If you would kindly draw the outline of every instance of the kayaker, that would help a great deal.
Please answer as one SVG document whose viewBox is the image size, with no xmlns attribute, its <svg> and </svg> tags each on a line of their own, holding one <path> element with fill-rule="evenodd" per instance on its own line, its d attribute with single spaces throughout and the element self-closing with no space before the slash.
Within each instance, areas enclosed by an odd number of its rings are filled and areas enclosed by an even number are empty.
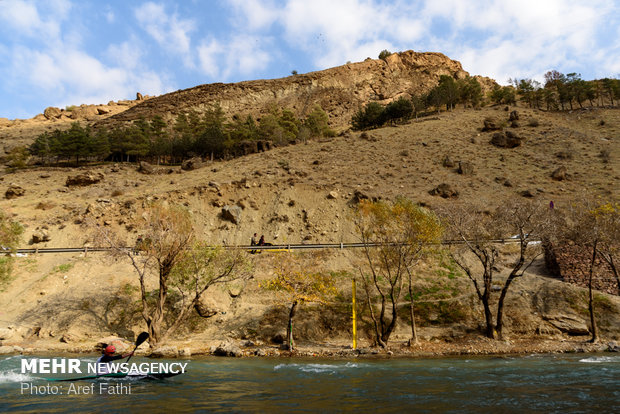
<svg viewBox="0 0 620 414">
<path fill-rule="evenodd" d="M 126 354 L 118 355 L 114 355 L 116 349 L 114 345 L 108 345 L 103 349 L 103 354 L 97 361 L 97 367 L 99 375 L 103 374 L 107 374 L 108 372 L 107 364 L 111 363 L 112 361 L 122 359 L 130 356 L 134 354 L 133 351 Z M 105 365 L 99 365 L 103 363 Z"/>
</svg>

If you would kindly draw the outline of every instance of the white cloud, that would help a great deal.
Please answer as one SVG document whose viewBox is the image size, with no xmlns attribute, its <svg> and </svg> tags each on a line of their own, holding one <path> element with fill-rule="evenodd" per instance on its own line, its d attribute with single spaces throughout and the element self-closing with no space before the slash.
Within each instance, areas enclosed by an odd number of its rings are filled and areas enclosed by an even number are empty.
<svg viewBox="0 0 620 414">
<path fill-rule="evenodd" d="M 242 16 L 243 21 L 235 23 L 237 27 L 244 27 L 252 31 L 267 29 L 277 20 L 279 12 L 279 5 L 275 4 L 272 0 L 263 1 L 259 0 L 229 0 L 229 2 L 238 15 Z"/>
<path fill-rule="evenodd" d="M 219 41 L 213 38 L 204 41 L 197 49 L 200 66 L 202 72 L 214 79 L 225 81 L 236 75 L 250 76 L 253 72 L 261 70 L 265 68 L 271 60 L 270 55 L 263 49 L 262 45 L 263 39 L 246 35 L 240 35 L 234 37 L 225 43 Z"/>
<path fill-rule="evenodd" d="M 169 15 L 162 4 L 157 4 L 152 2 L 148 2 L 135 9 L 134 13 L 139 23 L 146 32 L 163 48 L 169 52 L 177 54 L 183 57 L 185 65 L 189 67 L 193 66 L 190 50 L 191 46 L 190 32 L 194 31 L 196 26 L 194 21 L 189 19 L 179 19 L 176 13 Z"/>
<path fill-rule="evenodd" d="M 222 54 L 223 49 L 219 42 L 215 39 L 211 39 L 205 42 L 197 48 L 200 67 L 203 72 L 204 73 L 212 78 L 218 78 L 220 74 L 220 70 L 218 62 L 218 56 Z"/>
<path fill-rule="evenodd" d="M 41 26 L 41 21 L 37 9 L 33 4 L 24 1 L 10 0 L 3 3 L 2 6 L 3 11 L 0 15 L 0 18 L 11 27 L 29 34 L 33 33 L 35 29 Z"/>
<path fill-rule="evenodd" d="M 134 69 L 138 68 L 140 60 L 142 59 L 143 55 L 141 42 L 133 36 L 132 39 L 119 44 L 113 44 L 108 47 L 105 54 L 113 62 L 126 69 Z"/>
<path fill-rule="evenodd" d="M 35 3 L 21 0 L 8 0 L 2 3 L 2 11 L 0 14 L 0 20 L 8 27 L 14 30 L 16 36 L 23 36 L 37 38 L 48 42 L 57 39 L 60 35 L 60 25 L 62 21 L 67 15 L 70 8 L 70 4 L 63 0 L 59 0 L 46 4 L 47 7 L 57 5 L 58 9 L 52 8 L 53 12 L 50 12 L 47 19 L 42 19 Z"/>
</svg>

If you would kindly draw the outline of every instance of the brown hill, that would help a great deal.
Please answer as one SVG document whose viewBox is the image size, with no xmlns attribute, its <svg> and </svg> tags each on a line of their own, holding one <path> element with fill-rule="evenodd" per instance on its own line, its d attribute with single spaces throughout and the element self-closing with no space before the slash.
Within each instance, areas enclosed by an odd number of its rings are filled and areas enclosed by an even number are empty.
<svg viewBox="0 0 620 414">
<path fill-rule="evenodd" d="M 156 115 L 168 119 L 182 112 L 193 110 L 200 112 L 212 104 L 219 103 L 227 116 L 251 114 L 258 117 L 274 106 L 291 109 L 299 116 L 305 116 L 317 103 L 329 114 L 331 126 L 344 127 L 349 125 L 352 115 L 365 104 L 371 101 L 387 103 L 402 96 L 409 96 L 426 92 L 436 85 L 441 75 L 449 75 L 459 79 L 467 76 L 460 63 L 440 53 L 418 53 L 411 50 L 388 56 L 385 60 L 369 58 L 363 62 L 351 63 L 330 69 L 271 80 L 258 80 L 227 84 L 206 84 L 152 98 L 121 113 L 99 122 L 96 126 L 107 126 L 131 121 L 141 118 L 150 119 Z M 488 91 L 495 83 L 492 79 L 479 77 L 483 90 Z"/>
</svg>

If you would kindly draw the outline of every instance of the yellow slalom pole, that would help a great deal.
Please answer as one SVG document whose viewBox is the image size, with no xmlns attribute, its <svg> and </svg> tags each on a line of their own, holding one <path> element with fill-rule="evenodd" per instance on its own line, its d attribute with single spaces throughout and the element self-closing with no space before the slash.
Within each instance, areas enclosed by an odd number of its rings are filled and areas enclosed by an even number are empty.
<svg viewBox="0 0 620 414">
<path fill-rule="evenodd" d="M 353 339 L 353 349 L 357 349 L 357 340 L 356 319 L 356 281 L 354 277 L 352 280 L 352 317 Z"/>
</svg>

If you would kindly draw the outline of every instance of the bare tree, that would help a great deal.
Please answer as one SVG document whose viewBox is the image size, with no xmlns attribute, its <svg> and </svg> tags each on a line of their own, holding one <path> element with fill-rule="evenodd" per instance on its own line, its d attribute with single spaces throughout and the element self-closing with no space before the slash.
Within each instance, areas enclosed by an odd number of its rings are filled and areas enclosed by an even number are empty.
<svg viewBox="0 0 620 414">
<path fill-rule="evenodd" d="M 586 194 L 581 197 L 580 201 L 569 206 L 565 212 L 565 225 L 562 232 L 558 234 L 559 238 L 587 248 L 591 254 L 587 273 L 588 289 L 588 308 L 590 323 L 591 337 L 590 342 L 596 343 L 599 339 L 593 289 L 593 283 L 597 256 L 601 256 L 609 266 L 618 282 L 617 264 L 619 225 L 620 205 L 616 203 L 608 203 L 602 204 Z"/>
<path fill-rule="evenodd" d="M 146 209 L 137 226 L 141 235 L 135 250 L 124 248 L 121 234 L 112 232 L 106 227 L 96 226 L 98 238 L 112 248 L 114 255 L 128 258 L 138 276 L 141 295 L 141 313 L 149 331 L 151 348 L 163 342 L 181 325 L 209 287 L 217 283 L 222 283 L 249 276 L 244 257 L 241 252 L 228 253 L 196 241 L 191 216 L 188 210 L 181 206 L 172 206 L 162 203 L 154 203 Z M 172 290 L 180 294 L 180 303 L 171 304 L 169 299 Z M 155 296 L 148 289 L 152 280 L 157 280 Z M 166 317 L 173 320 L 168 324 L 164 324 Z"/>
<path fill-rule="evenodd" d="M 620 277 L 618 271 L 618 256 L 620 253 L 620 203 L 607 203 L 598 207 L 595 212 L 602 229 L 600 242 L 598 246 L 598 253 L 608 265 L 615 278 L 617 285 L 617 292 L 620 296 Z"/>
<path fill-rule="evenodd" d="M 398 304 L 403 290 L 404 274 L 408 276 L 410 299 L 410 311 L 413 343 L 417 342 L 417 337 L 413 304 L 413 268 L 420 256 L 424 246 L 428 243 L 440 240 L 442 228 L 439 221 L 434 214 L 404 198 L 398 198 L 393 204 L 381 202 L 361 202 L 354 218 L 354 222 L 364 247 L 364 256 L 369 274 L 359 267 L 374 329 L 377 344 L 386 349 L 391 334 L 395 328 L 398 317 Z M 378 294 L 379 310 L 377 314 L 374 296 Z"/>
<path fill-rule="evenodd" d="M 548 219 L 546 209 L 533 203 L 514 201 L 492 211 L 478 209 L 474 206 L 453 206 L 449 209 L 445 209 L 442 214 L 449 231 L 447 236 L 461 242 L 451 249 L 452 258 L 472 282 L 478 298 L 483 306 L 485 318 L 485 334 L 488 338 L 503 337 L 504 303 L 512 282 L 517 278 L 522 276 L 541 253 L 539 243 L 532 250 L 532 241 L 539 240 L 547 227 Z M 517 260 L 513 263 L 511 271 L 504 283 L 497 303 L 495 325 L 491 300 L 491 295 L 500 248 L 498 241 L 508 237 L 514 237 L 519 249 Z M 472 253 L 481 269 L 476 270 L 469 265 L 465 257 L 465 252 Z"/>
<path fill-rule="evenodd" d="M 517 237 L 519 248 L 518 258 L 512 266 L 511 271 L 502 288 L 497 306 L 496 331 L 500 340 L 503 338 L 503 318 L 504 302 L 510 286 L 515 279 L 522 276 L 531 265 L 543 252 L 540 239 L 554 229 L 553 212 L 539 204 L 525 201 L 519 201 L 507 204 L 496 211 L 496 219 L 503 223 L 503 234 L 512 234 Z"/>
</svg>

